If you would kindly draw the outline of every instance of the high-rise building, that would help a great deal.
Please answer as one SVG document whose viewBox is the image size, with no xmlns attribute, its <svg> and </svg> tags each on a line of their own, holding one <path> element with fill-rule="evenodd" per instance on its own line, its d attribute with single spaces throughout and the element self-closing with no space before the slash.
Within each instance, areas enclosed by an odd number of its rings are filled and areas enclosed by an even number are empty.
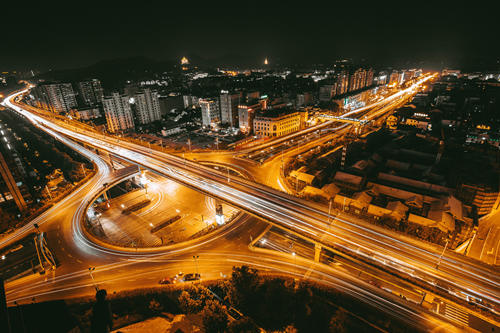
<svg viewBox="0 0 500 333">
<path fill-rule="evenodd" d="M 365 86 L 368 87 L 372 85 L 373 84 L 374 76 L 374 72 L 371 68 L 366 71 L 366 81 Z"/>
<path fill-rule="evenodd" d="M 404 81 L 407 81 L 413 79 L 415 76 L 416 69 L 411 69 L 406 71 L 404 77 Z"/>
<path fill-rule="evenodd" d="M 313 102 L 313 98 L 312 94 L 308 92 L 305 92 L 301 94 L 297 94 L 296 101 L 296 106 L 298 107 L 305 106 Z M 335 92 L 335 85 L 333 85 L 332 93 L 332 97 Z M 320 94 L 321 96 L 321 92 L 320 90 Z"/>
<path fill-rule="evenodd" d="M 398 85 L 399 85 L 403 84 L 405 76 L 405 70 L 402 70 L 402 71 L 398 73 Z"/>
<path fill-rule="evenodd" d="M 161 119 L 161 114 L 159 100 L 159 96 L 156 91 L 152 91 L 148 88 L 146 88 L 139 92 L 134 95 L 134 99 L 136 114 L 137 124 L 147 124 Z"/>
<path fill-rule="evenodd" d="M 389 81 L 389 85 L 392 86 L 399 85 L 399 73 L 397 71 L 393 71 L 390 76 Z"/>
<path fill-rule="evenodd" d="M 361 89 L 365 87 L 366 81 L 366 72 L 363 68 L 359 68 L 350 76 L 349 85 L 349 91 L 353 91 Z"/>
<path fill-rule="evenodd" d="M 46 110 L 57 113 L 66 112 L 77 105 L 74 91 L 70 83 L 44 83 L 46 84 L 41 84 L 35 87 L 30 91 L 35 101 L 35 105 Z"/>
<path fill-rule="evenodd" d="M 199 105 L 199 98 L 195 96 L 191 95 L 183 95 L 183 100 L 184 108 L 193 107 L 198 107 Z"/>
<path fill-rule="evenodd" d="M 343 70 L 337 75 L 336 90 L 336 95 L 340 95 L 346 93 L 348 90 L 349 81 L 349 77 L 348 73 L 344 70 Z"/>
<path fill-rule="evenodd" d="M 118 93 L 114 93 L 110 96 L 104 97 L 102 101 L 106 119 L 107 123 L 108 131 L 115 133 L 116 132 L 125 131 L 134 128 L 134 124 L 133 119 L 131 108 L 129 102 L 129 97 Z"/>
<path fill-rule="evenodd" d="M 239 128 L 242 133 L 247 134 L 251 134 L 253 130 L 253 122 L 255 114 L 255 110 L 250 106 L 246 105 L 240 105 L 238 106 L 239 122 Z M 259 107 L 258 104 L 257 107 Z"/>
<path fill-rule="evenodd" d="M 328 85 L 324 85 L 320 87 L 319 94 L 319 100 L 322 101 L 326 102 L 330 101 L 335 94 L 336 89 L 336 85 L 334 84 L 330 84 Z"/>
<path fill-rule="evenodd" d="M 222 91 L 220 97 L 220 102 L 221 124 L 228 124 L 232 127 L 238 127 L 238 107 L 240 100 L 240 93 L 230 94 L 226 91 Z"/>
<path fill-rule="evenodd" d="M 200 99 L 199 102 L 201 108 L 202 118 L 202 125 L 205 127 L 211 127 L 211 128 L 215 127 L 221 122 L 221 118 L 218 100 L 215 97 L 214 99 Z"/>
<path fill-rule="evenodd" d="M 160 111 L 162 116 L 165 115 L 175 109 L 176 110 L 182 110 L 184 107 L 183 100 L 183 96 L 173 93 L 171 93 L 167 96 L 160 96 L 159 99 L 160 107 Z"/>
<path fill-rule="evenodd" d="M 382 71 L 377 74 L 377 75 L 374 79 L 375 83 L 379 85 L 383 85 L 388 83 L 388 76 L 387 72 L 383 71 Z"/>
<path fill-rule="evenodd" d="M 77 84 L 77 89 L 80 96 L 82 100 L 86 105 L 91 106 L 96 105 L 101 102 L 103 95 L 103 91 L 101 83 L 98 79 L 91 79 L 93 80 L 82 81 Z"/>
</svg>

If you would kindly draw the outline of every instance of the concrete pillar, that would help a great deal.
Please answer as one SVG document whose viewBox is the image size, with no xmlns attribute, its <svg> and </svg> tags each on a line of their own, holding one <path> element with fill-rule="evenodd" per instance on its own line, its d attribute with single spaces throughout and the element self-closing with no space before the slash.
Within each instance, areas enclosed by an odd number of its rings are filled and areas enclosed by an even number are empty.
<svg viewBox="0 0 500 333">
<path fill-rule="evenodd" d="M 314 260 L 315 262 L 319 262 L 320 260 L 321 249 L 322 249 L 321 245 L 316 243 L 315 246 L 315 251 Z"/>
<path fill-rule="evenodd" d="M 113 163 L 112 154 L 108 153 L 109 159 L 109 161 L 111 165 L 113 170 L 115 170 L 114 164 Z"/>
</svg>

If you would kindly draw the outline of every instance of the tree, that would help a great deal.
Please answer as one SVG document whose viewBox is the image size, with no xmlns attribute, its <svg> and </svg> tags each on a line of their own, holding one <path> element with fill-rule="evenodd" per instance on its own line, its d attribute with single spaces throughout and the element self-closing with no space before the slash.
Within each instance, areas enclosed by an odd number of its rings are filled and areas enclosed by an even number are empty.
<svg viewBox="0 0 500 333">
<path fill-rule="evenodd" d="M 207 333 L 221 333 L 226 331 L 228 324 L 228 317 L 227 313 L 225 309 L 217 300 L 212 300 L 208 301 L 201 313 L 204 328 Z"/>
<path fill-rule="evenodd" d="M 157 314 L 163 311 L 163 307 L 157 300 L 153 298 L 149 303 L 148 309 L 149 307 L 149 309 L 152 313 Z"/>
<path fill-rule="evenodd" d="M 347 314 L 345 310 L 341 308 L 339 308 L 331 318 L 330 321 L 329 328 L 329 332 L 332 333 L 343 333 L 347 332 L 346 326 L 347 322 Z"/>
<path fill-rule="evenodd" d="M 232 277 L 230 281 L 231 285 L 230 294 L 230 300 L 233 305 L 236 305 L 241 307 L 244 312 L 249 309 L 255 296 L 255 294 L 259 280 L 259 277 L 256 269 L 249 268 L 249 267 L 244 265 L 240 267 L 233 267 Z"/>
<path fill-rule="evenodd" d="M 178 299 L 180 307 L 184 313 L 195 313 L 199 312 L 202 308 L 202 304 L 203 305 L 201 300 L 192 298 L 190 293 L 187 291 L 183 291 L 179 297 Z"/>
</svg>

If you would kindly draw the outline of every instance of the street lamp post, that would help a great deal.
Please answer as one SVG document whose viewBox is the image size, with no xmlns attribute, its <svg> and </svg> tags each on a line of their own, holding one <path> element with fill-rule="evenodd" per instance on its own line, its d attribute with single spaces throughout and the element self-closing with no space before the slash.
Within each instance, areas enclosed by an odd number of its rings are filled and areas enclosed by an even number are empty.
<svg viewBox="0 0 500 333">
<path fill-rule="evenodd" d="M 327 224 L 331 223 L 330 222 L 331 212 L 332 203 L 332 199 L 330 199 L 329 204 L 328 217 Z"/>
<path fill-rule="evenodd" d="M 447 248 L 449 242 L 449 238 L 448 240 L 447 238 L 445 246 L 442 252 L 436 265 L 436 268 L 437 270 L 441 262 L 443 256 Z"/>
<path fill-rule="evenodd" d="M 50 190 L 47 185 L 45 187 L 47 191 L 47 192 L 49 195 L 50 200 L 52 200 L 52 196 Z"/>
<path fill-rule="evenodd" d="M 283 152 L 283 148 L 281 151 L 281 169 L 284 170 L 284 163 Z"/>
<path fill-rule="evenodd" d="M 195 262 L 196 268 L 196 273 L 199 274 L 198 261 L 199 255 L 193 255 L 193 258 Z"/>
<path fill-rule="evenodd" d="M 94 287 L 97 290 L 95 291 L 99 291 L 99 289 L 95 282 L 95 280 L 92 273 L 95 269 L 95 267 L 89 267 L 89 273 L 93 283 Z"/>
</svg>

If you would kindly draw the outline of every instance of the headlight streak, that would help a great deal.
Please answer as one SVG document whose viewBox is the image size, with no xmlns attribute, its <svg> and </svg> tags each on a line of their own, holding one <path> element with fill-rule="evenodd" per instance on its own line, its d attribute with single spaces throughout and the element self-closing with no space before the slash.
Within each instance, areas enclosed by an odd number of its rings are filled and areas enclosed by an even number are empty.
<svg viewBox="0 0 500 333">
<path fill-rule="evenodd" d="M 332 218 L 352 227 L 350 228 L 341 226 L 337 223 L 332 223 L 332 228 L 325 232 L 326 223 L 314 216 L 308 215 L 294 207 L 295 206 L 325 217 L 326 213 L 304 205 L 296 200 L 292 200 L 268 190 L 263 190 L 256 186 L 251 189 L 263 194 L 268 197 L 273 197 L 278 204 L 272 203 L 254 195 L 239 191 L 226 185 L 220 180 L 224 178 L 216 172 L 205 172 L 212 177 L 217 177 L 218 184 L 212 181 L 202 180 L 185 171 L 176 168 L 183 168 L 183 163 L 192 168 L 192 162 L 183 160 L 179 158 L 165 154 L 156 152 L 152 160 L 148 155 L 152 155 L 151 150 L 125 142 L 120 141 L 121 146 L 129 148 L 116 147 L 115 144 L 104 143 L 108 150 L 118 155 L 124 156 L 131 160 L 136 161 L 146 166 L 168 174 L 169 176 L 182 182 L 191 182 L 196 181 L 199 188 L 210 193 L 216 192 L 230 197 L 232 202 L 247 208 L 249 204 L 253 204 L 254 211 L 265 216 L 269 216 L 275 219 L 280 219 L 284 223 L 316 237 L 325 233 L 330 236 L 365 249 L 392 261 L 400 263 L 404 261 L 385 254 L 389 248 L 395 251 L 396 255 L 408 258 L 414 262 L 417 258 L 419 266 L 426 267 L 425 274 L 436 275 L 433 271 L 431 262 L 436 259 L 438 255 L 427 250 L 392 238 L 387 235 L 377 233 L 376 236 L 383 239 L 377 239 L 369 234 L 376 235 L 375 231 L 337 217 Z M 67 130 L 36 116 L 32 116 L 35 122 L 54 129 L 64 134 L 94 145 L 103 145 L 103 140 L 111 140 L 104 137 L 100 139 L 94 138 L 100 135 L 93 134 L 77 129 L 77 133 Z M 477 270 L 475 266 L 468 263 L 460 263 L 452 258 L 444 257 L 440 274 L 443 268 L 447 266 L 456 270 L 455 265 L 467 265 L 467 269 L 462 272 L 480 280 L 484 281 L 498 288 L 498 282 L 483 275 L 489 273 L 481 270 L 482 276 L 470 270 Z M 371 242 L 371 246 L 375 243 L 378 250 L 374 252 L 373 248 L 367 248 L 354 241 L 340 237 L 329 230 L 336 230 L 354 234 Z M 168 167 L 156 161 L 159 156 L 171 163 L 175 163 L 176 167 Z M 474 291 L 493 301 L 498 303 L 498 298 L 482 294 L 478 291 Z M 239 185 L 248 186 L 249 182 L 238 180 Z M 188 172 L 197 171 L 202 169 L 198 164 L 195 169 Z M 401 96 L 396 94 L 390 97 L 395 99 Z M 496 295 L 495 291 L 485 289 L 490 293 Z M 305 229 L 296 223 L 303 225 L 312 230 Z M 292 205 L 285 206 L 283 202 L 287 202 Z M 313 220 L 315 225 L 305 221 Z M 407 249 L 401 254 L 401 247 Z M 458 285 L 454 282 L 446 281 L 452 284 Z M 471 283 L 473 285 L 480 288 L 477 284 Z M 294 216 L 290 217 L 290 210 Z M 102 251 L 109 251 L 105 249 L 98 249 Z M 415 257 L 411 259 L 408 255 Z M 405 92 L 409 92 L 410 87 Z"/>
</svg>

